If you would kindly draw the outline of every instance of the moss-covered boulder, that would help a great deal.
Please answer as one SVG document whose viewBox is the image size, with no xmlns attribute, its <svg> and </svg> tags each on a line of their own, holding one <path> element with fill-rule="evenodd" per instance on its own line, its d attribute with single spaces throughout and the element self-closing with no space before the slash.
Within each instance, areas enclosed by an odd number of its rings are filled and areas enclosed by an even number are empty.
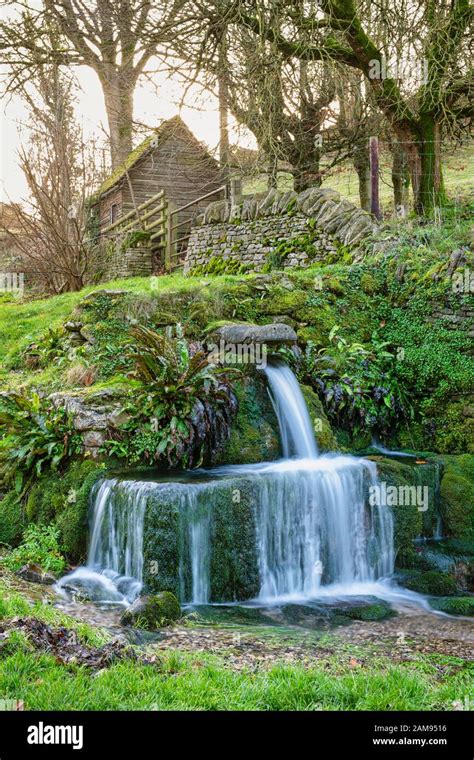
<svg viewBox="0 0 474 760">
<path fill-rule="evenodd" d="M 248 464 L 276 460 L 280 455 L 280 443 L 277 420 L 267 390 L 266 383 L 263 376 L 256 373 L 251 376 L 243 378 L 235 383 L 234 388 L 238 401 L 238 412 L 233 422 L 230 437 L 216 463 L 221 464 Z"/>
<path fill-rule="evenodd" d="M 463 539 L 474 539 L 474 455 L 470 454 L 455 456 L 443 456 L 442 460 L 444 468 L 441 483 L 441 506 L 444 529 L 446 534 L 451 537 Z"/>
<path fill-rule="evenodd" d="M 152 631 L 167 626 L 171 625 L 181 617 L 181 609 L 178 601 L 172 593 L 165 591 L 156 594 L 139 597 L 121 616 L 121 624 L 124 626 L 136 627 Z"/>
<path fill-rule="evenodd" d="M 458 591 L 456 581 L 450 574 L 432 570 L 428 571 L 416 570 L 412 570 L 403 574 L 402 585 L 409 589 L 423 594 L 441 596 L 446 596 L 454 594 Z"/>
<path fill-rule="evenodd" d="M 382 620 L 393 616 L 396 614 L 391 608 L 389 604 L 382 600 L 374 599 L 355 604 L 342 607 L 339 610 L 340 614 L 353 620 L 372 621 Z"/>
<path fill-rule="evenodd" d="M 430 604 L 433 609 L 453 615 L 468 616 L 474 616 L 474 596 L 469 596 L 465 597 L 459 597 L 437 598 L 430 599 Z"/>
</svg>

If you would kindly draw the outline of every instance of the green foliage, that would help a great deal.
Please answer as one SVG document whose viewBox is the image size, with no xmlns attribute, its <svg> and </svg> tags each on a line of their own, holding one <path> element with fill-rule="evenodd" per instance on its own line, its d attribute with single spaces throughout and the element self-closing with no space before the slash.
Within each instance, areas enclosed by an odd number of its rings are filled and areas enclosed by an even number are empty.
<svg viewBox="0 0 474 760">
<path fill-rule="evenodd" d="M 8 433 L 0 443 L 0 477 L 6 485 L 14 486 L 18 494 L 22 494 L 29 485 L 46 470 L 54 471 L 70 457 L 81 450 L 82 439 L 74 430 L 68 415 L 63 409 L 56 409 L 51 402 L 34 393 L 29 396 L 13 393 L 0 399 L 0 423 Z"/>
<path fill-rule="evenodd" d="M 45 572 L 49 572 L 60 575 L 64 570 L 66 565 L 59 543 L 59 531 L 54 525 L 43 526 L 30 525 L 26 530 L 21 544 L 4 558 L 3 562 L 9 570 L 15 572 L 28 563 L 37 565 Z"/>
<path fill-rule="evenodd" d="M 211 275 L 221 275 L 225 274 L 232 275 L 242 275 L 248 272 L 253 267 L 240 261 L 236 258 L 230 258 L 226 259 L 220 256 L 214 255 L 204 264 L 197 265 L 190 270 L 189 276 L 196 277 Z"/>
<path fill-rule="evenodd" d="M 66 334 L 64 328 L 53 328 L 49 327 L 47 333 L 37 342 L 28 346 L 22 354 L 25 362 L 28 362 L 28 358 L 32 353 L 38 357 L 38 366 L 42 367 L 46 367 L 53 362 L 58 364 L 60 360 L 64 361 L 66 348 L 65 339 Z"/>
<path fill-rule="evenodd" d="M 165 336 L 143 326 L 132 327 L 128 357 L 134 365 L 134 369 L 130 374 L 139 384 L 129 395 L 129 401 L 124 408 L 130 419 L 122 428 L 122 435 L 106 443 L 106 452 L 126 459 L 129 464 L 144 462 L 151 463 L 165 458 L 171 466 L 201 464 L 205 446 L 209 444 L 208 430 L 212 429 L 211 410 L 220 407 L 227 415 L 230 389 L 224 375 L 232 372 L 212 364 L 200 346 L 191 346 L 184 337 L 181 326 L 177 324 L 175 337 Z M 192 419 L 198 405 L 201 411 L 201 423 L 198 429 Z"/>
<path fill-rule="evenodd" d="M 410 413 L 410 407 L 405 394 L 396 377 L 394 355 L 387 350 L 388 342 L 380 342 L 374 337 L 370 346 L 359 343 L 351 343 L 339 334 L 339 326 L 334 326 L 329 335 L 330 347 L 317 350 L 312 342 L 308 343 L 299 373 L 302 378 L 310 382 L 317 390 L 324 404 L 330 419 L 341 428 L 356 433 L 362 430 L 373 431 L 384 437 L 392 433 L 395 426 L 400 423 L 402 416 Z"/>
</svg>

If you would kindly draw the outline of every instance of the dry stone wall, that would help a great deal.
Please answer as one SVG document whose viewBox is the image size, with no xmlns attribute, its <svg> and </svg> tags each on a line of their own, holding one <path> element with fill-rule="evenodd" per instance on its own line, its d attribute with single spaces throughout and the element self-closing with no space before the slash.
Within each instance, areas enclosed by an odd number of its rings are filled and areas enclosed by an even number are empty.
<svg viewBox="0 0 474 760">
<path fill-rule="evenodd" d="M 271 189 L 263 199 L 251 197 L 236 206 L 225 200 L 212 203 L 196 221 L 191 233 L 185 264 L 185 274 L 197 268 L 205 268 L 214 257 L 229 262 L 239 262 L 249 269 L 261 270 L 284 242 L 288 243 L 282 267 L 305 267 L 315 260 L 323 260 L 330 254 L 336 252 L 339 246 L 354 246 L 374 232 L 376 228 L 372 216 L 339 195 L 336 191 L 326 188 L 311 188 L 298 194 L 293 191 L 282 193 Z"/>
</svg>

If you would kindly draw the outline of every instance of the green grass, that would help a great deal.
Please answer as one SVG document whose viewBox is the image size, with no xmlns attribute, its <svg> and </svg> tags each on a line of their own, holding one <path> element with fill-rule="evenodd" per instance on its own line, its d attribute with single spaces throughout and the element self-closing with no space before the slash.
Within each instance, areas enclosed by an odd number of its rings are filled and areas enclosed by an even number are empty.
<svg viewBox="0 0 474 760">
<path fill-rule="evenodd" d="M 67 319 L 71 318 L 71 314 L 78 303 L 91 292 L 102 289 L 123 290 L 148 296 L 157 296 L 163 292 L 185 293 L 203 289 L 203 278 L 190 278 L 177 273 L 165 276 L 121 279 L 86 287 L 79 292 L 69 293 L 38 300 L 25 301 L 0 297 L 0 383 L 11 388 L 17 387 L 33 376 L 30 370 L 16 369 L 12 371 L 11 363 L 16 361 L 18 356 L 29 344 L 37 341 L 45 335 L 49 328 L 56 329 L 62 326 Z M 47 368 L 34 373 L 35 386 L 50 385 L 58 380 L 58 369 L 52 364 Z M 213 278 L 213 283 L 221 285 L 243 277 L 223 276 Z"/>
<path fill-rule="evenodd" d="M 9 580 L 9 574 L 5 572 L 5 577 L 0 580 L 0 623 L 16 617 L 33 617 L 53 626 L 63 626 L 74 630 L 77 634 L 79 640 L 86 644 L 93 646 L 100 646 L 108 641 L 110 637 L 103 629 L 93 627 L 65 614 L 53 606 L 40 601 L 33 602 L 17 591 L 12 591 Z"/>
<path fill-rule="evenodd" d="M 153 665 L 124 660 L 96 673 L 74 664 L 64 666 L 51 655 L 34 650 L 22 631 L 14 631 L 0 651 L 0 699 L 23 699 L 26 710 L 293 710 L 452 710 L 453 703 L 472 696 L 474 666 L 458 658 L 438 655 L 417 657 L 416 661 L 396 665 L 371 651 L 345 644 L 334 654 L 327 656 L 328 637 L 315 641 L 310 650 L 316 659 L 304 665 L 275 664 L 269 668 L 235 671 L 226 665 L 225 654 L 188 654 L 170 650 L 160 651 Z M 82 643 L 97 647 L 108 639 L 107 634 L 82 623 L 45 604 L 33 604 L 12 588 L 7 577 L 0 580 L 0 622 L 5 622 L 15 617 L 34 616 L 52 625 L 63 625 L 76 631 Z M 154 652 L 152 643 L 145 650 L 148 656 Z M 359 664 L 354 665 L 353 657 L 358 658 Z"/>
<path fill-rule="evenodd" d="M 0 698 L 23 699 L 27 710 L 350 710 L 451 710 L 453 701 L 472 696 L 472 675 L 462 662 L 451 658 L 452 676 L 439 679 L 436 663 L 423 662 L 422 667 L 398 665 L 379 660 L 364 668 L 351 669 L 335 660 L 327 660 L 312 667 L 277 665 L 268 670 L 235 672 L 224 666 L 219 657 L 208 655 L 199 657 L 167 652 L 156 664 L 150 665 L 122 662 L 92 676 L 83 667 L 62 667 L 50 655 L 31 653 L 19 640 L 16 650 L 0 662 Z"/>
</svg>

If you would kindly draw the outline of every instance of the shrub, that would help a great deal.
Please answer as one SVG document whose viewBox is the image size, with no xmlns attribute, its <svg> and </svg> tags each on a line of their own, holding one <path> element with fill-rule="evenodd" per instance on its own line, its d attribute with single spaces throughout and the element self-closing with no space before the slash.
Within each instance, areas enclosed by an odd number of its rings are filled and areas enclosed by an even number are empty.
<svg viewBox="0 0 474 760">
<path fill-rule="evenodd" d="M 24 493 L 28 486 L 47 469 L 54 471 L 58 469 L 59 465 L 74 453 L 79 453 L 82 445 L 82 437 L 75 433 L 70 418 L 64 409 L 56 409 L 51 402 L 35 393 L 29 396 L 18 393 L 12 393 L 0 399 L 0 424 L 8 432 L 0 443 L 0 479 L 8 485 L 12 485 L 19 494 Z"/>
<path fill-rule="evenodd" d="M 24 535 L 23 542 L 4 559 L 4 563 L 10 570 L 14 572 L 18 570 L 26 564 L 34 564 L 39 566 L 45 572 L 51 572 L 56 574 L 60 574 L 64 571 L 66 564 L 61 552 L 59 544 L 59 530 L 54 526 L 42 526 L 30 525 L 26 530 Z"/>
<path fill-rule="evenodd" d="M 106 442 L 106 452 L 125 458 L 129 464 L 144 462 L 151 464 L 163 458 L 172 466 L 198 466 L 205 456 L 213 459 L 229 436 L 231 420 L 236 409 L 236 401 L 227 377 L 235 371 L 213 365 L 199 344 L 190 345 L 183 335 L 181 326 L 177 324 L 175 337 L 167 337 L 141 325 L 131 329 L 133 341 L 129 346 L 129 355 L 135 366 L 130 376 L 139 383 L 129 395 L 130 400 L 125 409 L 129 417 L 116 439 Z"/>
<path fill-rule="evenodd" d="M 330 346 L 317 350 L 312 342 L 308 343 L 299 372 L 301 379 L 315 387 L 324 405 L 331 422 L 353 434 L 363 431 L 371 431 L 384 438 L 389 437 L 404 415 L 411 415 L 411 409 L 406 396 L 396 377 L 395 370 L 395 357 L 388 349 L 389 344 L 372 338 L 372 344 L 351 343 L 339 334 L 339 327 L 335 325 L 329 335 Z"/>
</svg>

